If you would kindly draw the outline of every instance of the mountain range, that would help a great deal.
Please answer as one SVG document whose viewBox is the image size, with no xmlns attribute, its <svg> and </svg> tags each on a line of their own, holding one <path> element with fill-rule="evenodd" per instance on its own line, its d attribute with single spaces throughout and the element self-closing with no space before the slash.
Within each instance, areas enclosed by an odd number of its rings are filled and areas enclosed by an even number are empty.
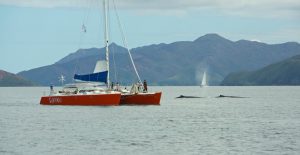
<svg viewBox="0 0 300 155">
<path fill-rule="evenodd" d="M 193 41 L 180 41 L 168 44 L 162 43 L 139 47 L 131 49 L 132 56 L 142 79 L 147 79 L 150 85 L 200 85 L 203 72 L 206 71 L 208 81 L 209 85 L 219 85 L 229 73 L 241 71 L 253 71 L 268 65 L 296 55 L 300 54 L 300 44 L 295 42 L 290 42 L 279 44 L 269 44 L 253 41 L 244 40 L 234 41 L 229 40 L 216 34 L 208 34 L 198 38 Z M 18 75 L 24 77 L 41 85 L 48 85 L 51 83 L 55 85 L 59 85 L 58 77 L 62 75 L 66 76 L 66 83 L 72 82 L 74 73 L 80 74 L 89 73 L 93 71 L 96 61 L 100 59 L 104 59 L 104 48 L 91 48 L 89 49 L 82 49 L 70 54 L 53 64 L 18 73 Z M 137 80 L 126 49 L 113 43 L 109 46 L 110 52 L 110 68 L 111 81 L 118 81 L 122 84 L 129 84 Z"/>
<path fill-rule="evenodd" d="M 34 84 L 30 81 L 16 75 L 3 70 L 0 70 L 0 87 L 5 87 L 22 86 L 34 86 Z"/>
<path fill-rule="evenodd" d="M 245 85 L 300 85 L 300 55 L 298 55 L 293 57 L 267 66 L 255 71 L 249 72 L 238 72 L 229 74 L 223 81 L 220 85 L 240 85 L 238 86 Z"/>
</svg>

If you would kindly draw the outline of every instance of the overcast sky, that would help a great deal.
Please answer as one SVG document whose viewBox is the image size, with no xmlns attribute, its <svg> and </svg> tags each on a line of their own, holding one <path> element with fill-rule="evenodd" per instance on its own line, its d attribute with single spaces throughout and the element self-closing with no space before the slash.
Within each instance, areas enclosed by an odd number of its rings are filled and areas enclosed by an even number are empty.
<svg viewBox="0 0 300 155">
<path fill-rule="evenodd" d="M 130 48 L 157 43 L 170 43 L 176 41 L 193 40 L 207 33 L 217 33 L 231 40 L 236 41 L 241 39 L 254 40 L 260 41 L 272 44 L 293 41 L 300 42 L 300 0 L 184 0 L 115 0 Z M 102 47 L 103 37 L 102 31 L 103 27 L 101 9 L 102 2 L 98 0 L 0 0 L 0 18 L 1 22 L 0 27 L 0 68 L 15 73 L 20 71 L 51 64 L 70 53 L 75 51 L 79 48 Z M 121 44 L 114 14 L 111 10 L 111 41 Z M 82 24 L 86 25 L 87 33 L 82 33 Z"/>
</svg>

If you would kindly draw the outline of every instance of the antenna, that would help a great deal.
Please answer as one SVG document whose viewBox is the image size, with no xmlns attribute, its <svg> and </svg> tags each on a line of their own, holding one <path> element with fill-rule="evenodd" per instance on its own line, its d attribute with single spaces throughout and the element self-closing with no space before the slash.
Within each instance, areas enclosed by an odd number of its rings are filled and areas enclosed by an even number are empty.
<svg viewBox="0 0 300 155">
<path fill-rule="evenodd" d="M 59 83 L 60 81 L 62 86 L 63 86 L 65 79 L 66 78 L 62 75 L 60 75 L 59 79 Z"/>
</svg>

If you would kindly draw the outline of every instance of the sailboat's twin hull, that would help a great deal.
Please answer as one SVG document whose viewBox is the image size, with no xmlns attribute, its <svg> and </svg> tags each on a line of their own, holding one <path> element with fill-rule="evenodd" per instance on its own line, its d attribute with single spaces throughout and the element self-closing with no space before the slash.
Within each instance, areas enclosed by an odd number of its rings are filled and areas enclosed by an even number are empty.
<svg viewBox="0 0 300 155">
<path fill-rule="evenodd" d="M 145 93 L 131 94 L 121 95 L 121 100 L 120 105 L 160 105 L 161 92 L 158 92 L 154 93 Z"/>
<path fill-rule="evenodd" d="M 59 96 L 43 96 L 40 101 L 40 104 L 45 105 L 63 105 L 84 106 L 108 106 L 129 105 L 160 105 L 161 92 L 156 92 L 158 93 L 148 93 L 128 94 L 124 95 L 118 94 L 108 94 L 86 95 L 81 95 Z"/>
<path fill-rule="evenodd" d="M 45 105 L 65 105 L 84 106 L 116 106 L 120 104 L 120 102 L 121 94 L 95 94 L 93 95 L 80 95 L 60 96 L 43 96 L 40 101 L 40 104 Z"/>
</svg>

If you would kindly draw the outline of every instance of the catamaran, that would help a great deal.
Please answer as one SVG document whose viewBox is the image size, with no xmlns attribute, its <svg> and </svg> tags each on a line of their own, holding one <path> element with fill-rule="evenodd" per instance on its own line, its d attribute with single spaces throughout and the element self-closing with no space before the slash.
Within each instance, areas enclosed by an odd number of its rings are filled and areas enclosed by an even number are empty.
<svg viewBox="0 0 300 155">
<path fill-rule="evenodd" d="M 126 39 L 123 40 L 124 45 L 127 49 L 131 62 L 138 80 L 136 83 L 132 84 L 131 90 L 129 91 L 119 88 L 114 89 L 111 85 L 109 73 L 109 55 L 108 24 L 108 10 L 109 6 L 108 0 L 103 0 L 103 6 L 105 18 L 104 17 L 105 41 L 105 61 L 98 60 L 93 73 L 89 74 L 81 75 L 75 74 L 74 78 L 77 82 L 73 84 L 69 84 L 65 85 L 61 91 L 55 92 L 52 87 L 48 96 L 41 97 L 40 104 L 47 105 L 87 105 L 104 106 L 127 105 L 160 105 L 160 100 L 162 92 L 148 92 L 147 84 L 145 80 L 142 84 L 142 82 L 135 65 L 129 49 L 127 46 Z M 123 39 L 124 37 L 125 38 L 120 22 L 119 18 L 116 12 Z M 86 33 L 86 28 L 84 30 Z M 103 88 L 103 83 L 105 84 Z"/>
</svg>

